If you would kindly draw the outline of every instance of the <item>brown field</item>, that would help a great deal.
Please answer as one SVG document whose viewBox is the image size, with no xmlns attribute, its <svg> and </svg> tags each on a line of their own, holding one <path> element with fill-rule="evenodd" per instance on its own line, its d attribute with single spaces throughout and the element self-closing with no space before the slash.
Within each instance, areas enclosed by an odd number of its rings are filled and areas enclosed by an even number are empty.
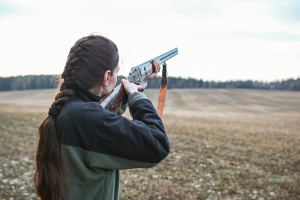
<svg viewBox="0 0 300 200">
<path fill-rule="evenodd" d="M 300 92 L 245 90 L 217 90 L 195 89 L 177 90 L 168 90 L 163 120 L 171 144 L 171 151 L 168 157 L 154 168 L 144 169 L 121 170 L 120 199 L 242 199 L 300 199 Z M 45 117 L 56 90 L 31 90 L 33 91 L 0 92 L 0 199 L 36 199 L 32 185 L 32 174 L 34 167 L 34 159 L 37 142 L 37 129 L 40 121 Z M 144 91 L 156 107 L 159 90 L 149 90 Z M 124 116 L 131 118 L 127 111 Z"/>
</svg>

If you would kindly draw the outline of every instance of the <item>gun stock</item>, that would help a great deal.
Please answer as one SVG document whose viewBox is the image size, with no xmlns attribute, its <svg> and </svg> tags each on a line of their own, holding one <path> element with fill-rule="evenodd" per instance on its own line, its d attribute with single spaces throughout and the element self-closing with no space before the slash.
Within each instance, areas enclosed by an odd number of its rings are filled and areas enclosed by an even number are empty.
<svg viewBox="0 0 300 200">
<path fill-rule="evenodd" d="M 113 91 L 102 98 L 99 102 L 99 103 L 103 108 L 112 112 L 118 113 L 122 104 L 127 102 L 127 98 L 128 98 L 123 85 L 122 83 L 115 87 Z M 131 83 L 133 83 L 135 78 L 137 74 L 137 72 L 133 74 L 133 75 L 128 81 Z"/>
<path fill-rule="evenodd" d="M 103 97 L 99 103 L 103 108 L 112 112 L 118 113 L 118 112 L 124 101 L 126 96 L 127 96 L 123 85 L 121 84 L 119 84 L 112 92 L 108 94 L 104 97 Z"/>
</svg>

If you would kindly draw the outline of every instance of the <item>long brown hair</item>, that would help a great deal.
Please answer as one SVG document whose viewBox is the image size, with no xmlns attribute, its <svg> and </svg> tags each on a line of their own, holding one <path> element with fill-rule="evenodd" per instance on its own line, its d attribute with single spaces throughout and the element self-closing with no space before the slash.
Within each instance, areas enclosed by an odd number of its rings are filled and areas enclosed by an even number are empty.
<svg viewBox="0 0 300 200">
<path fill-rule="evenodd" d="M 112 73 L 118 64 L 119 58 L 117 46 L 110 40 L 102 36 L 94 35 L 80 38 L 70 50 L 66 64 L 63 72 L 61 75 L 61 79 L 59 87 L 60 92 L 56 94 L 55 99 L 51 106 L 58 113 L 60 112 L 65 103 L 75 96 L 74 88 L 82 88 L 87 89 L 91 88 L 101 81 L 105 72 L 109 69 Z M 36 170 L 34 174 L 34 183 L 37 194 L 42 200 L 60 200 L 62 196 L 62 192 L 65 185 L 63 161 L 60 145 L 57 136 L 54 117 L 48 115 L 41 123 L 38 130 L 39 134 L 38 148 L 36 154 Z"/>
</svg>

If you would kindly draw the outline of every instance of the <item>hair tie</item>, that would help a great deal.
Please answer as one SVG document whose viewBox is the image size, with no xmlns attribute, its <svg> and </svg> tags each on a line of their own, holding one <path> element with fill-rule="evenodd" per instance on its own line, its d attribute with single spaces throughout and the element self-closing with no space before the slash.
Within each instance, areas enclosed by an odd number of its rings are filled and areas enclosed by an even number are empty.
<svg viewBox="0 0 300 200">
<path fill-rule="evenodd" d="M 58 115 L 59 113 L 55 110 L 57 109 L 51 108 L 49 108 L 49 110 L 48 115 L 54 117 L 55 119 Z"/>
</svg>

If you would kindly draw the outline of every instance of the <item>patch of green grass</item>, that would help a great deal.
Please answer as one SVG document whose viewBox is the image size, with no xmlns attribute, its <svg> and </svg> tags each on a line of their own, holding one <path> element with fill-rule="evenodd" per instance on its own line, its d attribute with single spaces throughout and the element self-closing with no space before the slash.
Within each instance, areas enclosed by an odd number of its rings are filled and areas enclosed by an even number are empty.
<svg viewBox="0 0 300 200">
<path fill-rule="evenodd" d="M 269 178 L 269 182 L 278 183 L 284 183 L 285 182 L 292 183 L 296 180 L 294 180 L 290 178 Z"/>
<path fill-rule="evenodd" d="M 204 197 L 205 197 L 208 191 L 208 188 L 207 187 L 203 187 L 201 191 L 201 196 Z"/>
<path fill-rule="evenodd" d="M 228 170 L 223 170 L 223 173 L 228 174 L 235 175 L 233 174 L 238 174 L 241 172 L 239 170 L 233 171 L 235 170 L 232 170 L 228 169 L 230 170 L 226 169 Z"/>
</svg>

